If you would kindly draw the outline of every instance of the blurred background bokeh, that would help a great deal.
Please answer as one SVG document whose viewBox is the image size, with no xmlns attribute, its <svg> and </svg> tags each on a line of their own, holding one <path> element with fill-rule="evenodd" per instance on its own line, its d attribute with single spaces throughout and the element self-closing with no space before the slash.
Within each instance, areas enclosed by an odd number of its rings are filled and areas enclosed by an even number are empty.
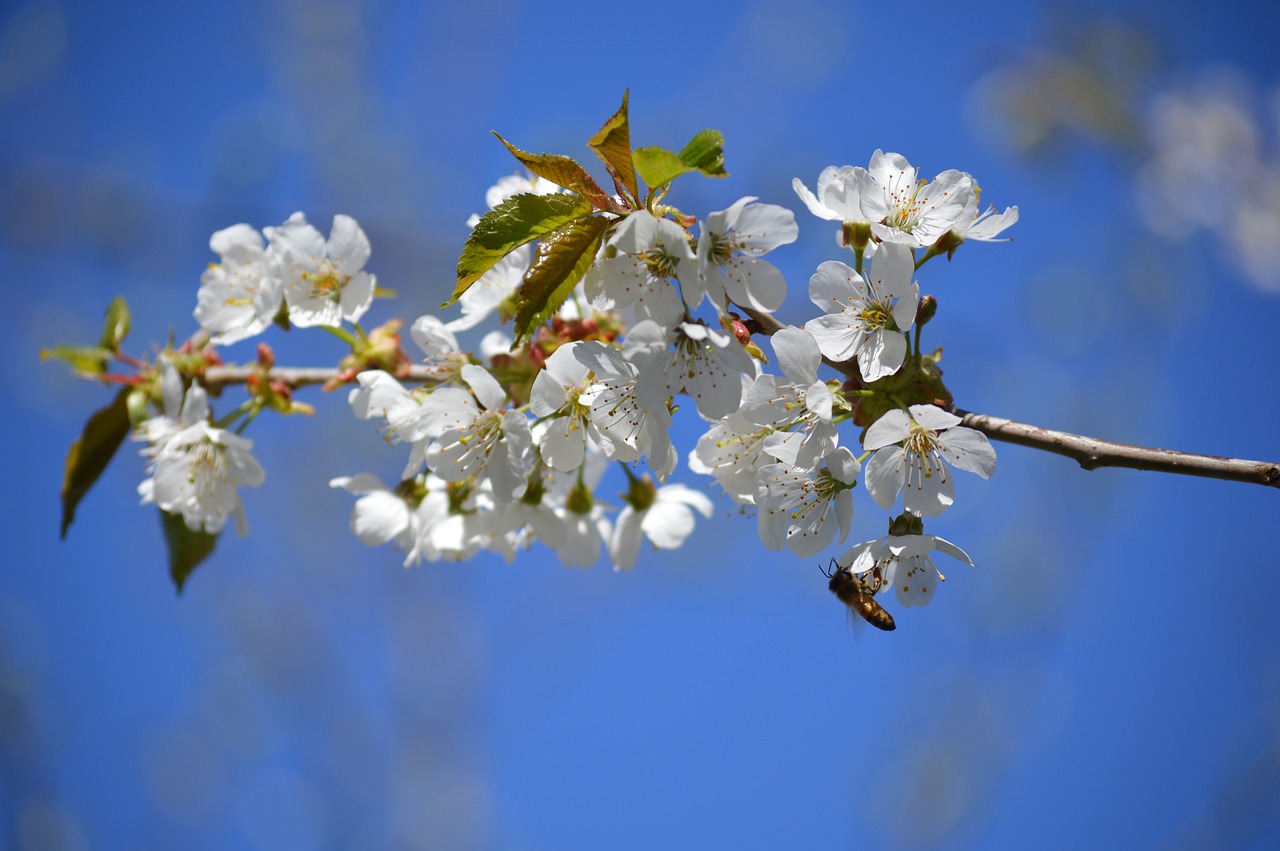
<svg viewBox="0 0 1280 851">
<path fill-rule="evenodd" d="M 1279 461 L 1280 84 L 1275 5 L 1180 2 L 905 4 L 811 0 L 672 5 L 227 0 L 220 3 L 11 1 L 0 7 L 0 261 L 4 270 L 4 543 L 0 576 L 0 847 L 21 849 L 1104 848 L 1273 848 L 1280 845 L 1280 495 L 1260 487 L 1121 470 L 1081 471 L 1068 460 L 1002 444 L 994 479 L 960 476 L 957 505 L 928 528 L 968 549 L 979 568 L 941 565 L 949 579 L 926 610 L 894 610 L 898 632 L 855 635 L 813 561 L 767 552 L 727 500 L 676 554 L 643 553 L 634 572 L 565 570 L 548 550 L 403 571 L 397 551 L 363 549 L 347 530 L 351 496 L 327 487 L 329 478 L 368 470 L 393 480 L 405 458 L 349 413 L 343 393 L 304 395 L 321 410 L 314 420 L 261 417 L 248 432 L 268 473 L 264 487 L 245 491 L 250 537 L 227 534 L 178 599 L 168 579 L 155 509 L 135 505 L 143 464 L 127 446 L 84 502 L 65 542 L 57 539 L 64 451 L 109 394 L 36 357 L 41 346 L 96 340 L 105 305 L 119 293 L 134 307 L 133 347 L 187 336 L 210 233 L 241 220 L 262 228 L 301 210 L 322 227 L 339 211 L 358 218 L 373 242 L 370 270 L 400 298 L 377 303 L 365 324 L 432 311 L 448 294 L 468 215 L 481 210 L 485 188 L 516 166 L 489 129 L 528 149 L 577 155 L 629 86 L 634 143 L 677 147 L 703 126 L 726 133 L 729 179 L 678 182 L 677 204 L 702 215 L 749 193 L 797 210 L 801 240 L 772 254 L 792 288 L 782 319 L 803 323 L 808 275 L 836 253 L 830 224 L 810 217 L 789 187 L 830 165 L 865 164 L 876 147 L 903 153 L 928 176 L 954 166 L 974 173 L 988 203 L 1021 206 L 1012 244 L 969 245 L 919 275 L 941 304 L 925 342 L 945 345 L 947 381 L 961 407 L 1109 439 Z M 337 339 L 269 331 L 281 364 L 329 364 L 342 354 Z M 887 517 L 859 492 L 851 542 L 883 535 Z M 248 343 L 225 350 L 227 360 L 252 359 Z"/>
</svg>

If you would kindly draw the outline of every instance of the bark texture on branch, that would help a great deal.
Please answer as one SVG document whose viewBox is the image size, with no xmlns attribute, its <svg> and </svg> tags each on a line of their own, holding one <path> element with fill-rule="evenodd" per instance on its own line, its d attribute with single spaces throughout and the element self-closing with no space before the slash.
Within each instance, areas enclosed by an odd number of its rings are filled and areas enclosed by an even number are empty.
<svg viewBox="0 0 1280 851">
<path fill-rule="evenodd" d="M 339 378 L 339 370 L 335 368 L 315 368 L 275 367 L 267 372 L 269 380 L 277 380 L 295 388 L 325 383 Z M 249 377 L 257 372 L 257 368 L 253 366 L 213 366 L 204 370 L 200 378 L 200 383 L 209 389 L 219 388 L 229 385 L 246 383 Z M 412 382 L 425 382 L 432 378 L 427 367 L 414 365 L 405 374 L 397 376 L 402 380 Z"/>
<path fill-rule="evenodd" d="M 962 425 L 979 430 L 991 439 L 1018 444 L 1073 458 L 1087 471 L 1105 467 L 1119 467 L 1182 474 L 1280 487 L 1280 464 L 1197 454 L 1113 442 L 1076 434 L 1044 428 L 993 416 L 970 412 L 953 407 L 953 412 L 962 418 Z"/>
</svg>

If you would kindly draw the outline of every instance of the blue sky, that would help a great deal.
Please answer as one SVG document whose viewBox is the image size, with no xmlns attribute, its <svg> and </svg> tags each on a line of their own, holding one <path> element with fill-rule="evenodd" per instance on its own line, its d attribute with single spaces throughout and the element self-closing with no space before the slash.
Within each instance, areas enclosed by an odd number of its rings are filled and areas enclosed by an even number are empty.
<svg viewBox="0 0 1280 851">
<path fill-rule="evenodd" d="M 807 319 L 806 280 L 820 261 L 837 257 L 828 224 L 808 216 L 789 186 L 832 164 L 864 164 L 876 148 L 901 152 L 928 174 L 955 167 L 974 173 L 991 203 L 1022 208 L 1012 244 L 964 246 L 952 262 L 924 266 L 920 283 L 942 306 L 925 340 L 945 347 L 946 380 L 961 407 L 1111 439 L 1248 458 L 1275 459 L 1277 298 L 1241 274 L 1230 247 L 1204 233 L 1177 242 L 1151 236 L 1134 210 L 1133 181 L 1150 152 L 1072 131 L 1031 156 L 1018 154 L 992 73 L 1031 83 L 1045 67 L 1092 67 L 1137 128 L 1151 98 L 1225 67 L 1248 87 L 1274 159 L 1277 71 L 1267 15 L 1190 3 L 1093 6 L 914 4 L 909 13 L 864 3 L 733 4 L 635 10 L 592 4 L 330 3 L 20 3 L 0 12 L 0 242 L 10 323 L 4 336 L 7 550 L 0 592 L 0 844 L 29 848 L 707 848 L 1273 847 L 1280 839 L 1277 494 L 1254 486 L 1119 470 L 1082 471 L 1068 460 L 1002 444 L 994 479 L 960 478 L 957 505 L 928 528 L 966 548 L 979 567 L 955 566 L 929 608 L 895 612 L 897 632 L 855 634 L 812 560 L 767 552 L 726 500 L 680 552 L 645 555 L 631 574 L 563 569 L 547 551 L 404 571 L 395 551 L 363 549 L 347 531 L 350 497 L 325 487 L 329 477 L 367 470 L 392 478 L 404 462 L 335 395 L 310 394 L 322 416 L 257 422 L 249 432 L 269 478 L 246 496 L 251 536 L 225 539 L 179 600 L 168 583 L 155 512 L 135 505 L 143 463 L 124 450 L 85 501 L 66 541 L 56 539 L 64 451 L 108 394 L 36 359 L 40 346 L 95 339 L 106 302 L 121 293 L 133 304 L 135 349 L 196 329 L 190 315 L 211 232 L 239 221 L 269 226 L 301 208 L 314 223 L 350 213 L 369 231 L 378 281 L 401 292 L 370 319 L 429 312 L 448 294 L 468 215 L 482 208 L 484 189 L 515 166 L 490 129 L 527 149 L 589 156 L 584 144 L 629 87 L 633 142 L 677 147 L 703 126 L 725 132 L 728 180 L 678 183 L 680 207 L 705 214 L 748 194 L 796 209 L 801 239 L 774 254 L 792 289 L 783 319 Z M 336 339 L 270 332 L 281 363 L 320 363 L 340 356 Z M 858 493 L 852 541 L 881 536 L 886 515 Z"/>
</svg>

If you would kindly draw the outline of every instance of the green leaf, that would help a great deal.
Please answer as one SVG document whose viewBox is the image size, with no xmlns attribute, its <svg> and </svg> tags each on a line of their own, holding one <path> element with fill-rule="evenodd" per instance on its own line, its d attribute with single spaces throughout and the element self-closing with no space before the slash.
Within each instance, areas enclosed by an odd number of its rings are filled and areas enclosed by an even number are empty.
<svg viewBox="0 0 1280 851">
<path fill-rule="evenodd" d="M 527 273 L 517 293 L 519 304 L 514 324 L 517 345 L 527 342 L 534 330 L 556 312 L 593 263 L 603 234 L 613 222 L 602 215 L 573 221 L 543 239 L 538 246 L 538 255 Z"/>
<path fill-rule="evenodd" d="M 658 146 L 650 146 L 634 150 L 634 162 L 640 176 L 649 187 L 659 187 L 669 182 L 678 176 L 697 169 L 682 161 L 676 153 Z"/>
<path fill-rule="evenodd" d="M 493 133 L 502 143 L 529 171 L 587 199 L 597 209 L 620 213 L 624 212 L 609 194 L 603 190 L 583 167 L 574 160 L 566 156 L 551 154 L 531 154 L 513 146 L 497 133 Z"/>
<path fill-rule="evenodd" d="M 631 153 L 628 111 L 628 92 L 624 91 L 623 101 L 620 108 L 588 142 L 597 155 L 605 162 L 611 173 L 629 192 L 633 198 L 638 197 L 638 186 Z"/>
<path fill-rule="evenodd" d="M 723 146 L 725 138 L 719 130 L 706 129 L 695 135 L 679 154 L 680 160 L 707 175 L 714 177 L 725 177 L 729 175 L 724 168 Z"/>
<path fill-rule="evenodd" d="M 130 329 L 130 311 L 126 301 L 123 296 L 117 296 L 108 307 L 99 346 L 114 353 L 118 353 L 120 344 L 127 335 Z"/>
<path fill-rule="evenodd" d="M 656 145 L 634 150 L 634 161 L 642 179 L 651 187 L 660 186 L 683 174 L 695 171 L 714 177 L 727 177 L 723 161 L 723 135 L 717 130 L 704 130 L 697 134 L 678 154 Z"/>
<path fill-rule="evenodd" d="M 514 249 L 555 230 L 576 219 L 589 216 L 593 209 L 589 202 L 577 195 L 558 194 L 548 195 L 519 194 L 511 197 L 485 215 L 476 225 L 467 241 L 458 262 L 456 287 L 450 299 L 440 306 L 446 307 L 452 304 L 480 277 Z"/>
<path fill-rule="evenodd" d="M 40 360 L 59 360 L 67 363 L 77 372 L 92 375 L 101 375 L 106 369 L 107 364 L 114 352 L 107 349 L 96 347 L 56 346 L 50 348 L 40 349 Z"/>
<path fill-rule="evenodd" d="M 186 581 L 194 571 L 214 550 L 218 536 L 204 531 L 194 531 L 188 528 L 182 516 L 161 510 L 160 514 L 163 532 L 168 552 L 170 576 L 176 587 L 178 594 L 182 593 Z"/>
<path fill-rule="evenodd" d="M 116 396 L 112 403 L 96 412 L 87 421 L 80 437 L 71 445 L 66 458 L 64 476 L 61 493 L 62 511 L 60 538 L 65 538 L 68 529 L 73 521 L 78 504 L 101 475 L 131 429 L 126 401 L 131 389 L 125 387 Z"/>
</svg>

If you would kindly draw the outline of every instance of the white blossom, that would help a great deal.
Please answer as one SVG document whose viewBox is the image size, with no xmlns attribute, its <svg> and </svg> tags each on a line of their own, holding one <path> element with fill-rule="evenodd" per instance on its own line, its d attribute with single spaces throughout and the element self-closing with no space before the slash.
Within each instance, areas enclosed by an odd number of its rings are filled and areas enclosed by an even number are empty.
<svg viewBox="0 0 1280 851">
<path fill-rule="evenodd" d="M 422 423 L 426 433 L 431 439 L 426 450 L 426 460 L 432 471 L 447 482 L 459 482 L 474 476 L 487 475 L 492 485 L 494 497 L 502 503 L 517 498 L 525 489 L 525 459 L 532 445 L 532 438 L 524 415 L 512 409 L 503 408 L 507 395 L 487 370 L 474 364 L 462 367 L 461 376 L 474 394 L 455 388 L 441 388 L 432 393 L 422 405 Z"/>
<path fill-rule="evenodd" d="M 202 275 L 194 316 L 203 328 L 211 332 L 211 342 L 220 345 L 227 345 L 261 333 L 272 323 L 283 302 L 283 284 L 276 257 L 266 251 L 261 234 L 247 224 L 238 224 L 214 233 L 210 240 L 210 247 L 219 257 L 219 263 L 210 265 Z"/>
<path fill-rule="evenodd" d="M 909 412 L 898 409 L 887 411 L 868 428 L 863 444 L 865 449 L 876 451 L 867 464 L 864 479 L 868 492 L 881 508 L 890 508 L 901 490 L 906 510 L 918 516 L 932 516 L 940 514 L 954 502 L 954 489 L 947 463 L 987 479 L 994 473 L 996 456 L 986 436 L 976 430 L 960 426 L 961 418 L 932 405 L 911 405 Z"/>
<path fill-rule="evenodd" d="M 643 402 L 639 399 L 637 370 L 616 348 L 596 341 L 586 341 L 572 349 L 574 358 L 588 370 L 591 381 L 577 400 L 588 408 L 593 438 L 607 459 L 625 462 L 635 461 L 647 456 L 650 469 L 664 482 L 679 461 L 670 439 L 671 414 L 664 397 L 653 396 Z M 650 321 L 646 326 L 660 336 L 662 332 Z M 637 336 L 634 328 L 630 337 Z"/>
<path fill-rule="evenodd" d="M 693 531 L 696 523 L 695 510 L 708 519 L 712 514 L 713 504 L 706 495 L 678 484 L 668 485 L 655 489 L 652 484 L 643 480 L 635 480 L 633 490 L 639 482 L 640 491 L 647 491 L 646 498 L 652 501 L 642 507 L 627 504 L 619 514 L 609 544 L 609 550 L 615 569 L 626 570 L 634 567 L 643 537 L 647 537 L 656 549 L 678 549 Z"/>
<path fill-rule="evenodd" d="M 998 214 L 992 205 L 985 211 L 966 216 L 950 229 L 953 236 L 963 241 L 1008 241 L 1011 237 L 1000 237 L 1001 233 L 1016 223 L 1019 217 L 1019 210 L 1018 206 L 1008 207 Z M 973 207 L 975 211 L 977 198 L 975 193 Z"/>
<path fill-rule="evenodd" d="M 911 247 L 927 247 L 965 219 L 974 192 L 971 175 L 953 169 L 942 172 L 931 181 L 919 180 L 918 171 L 902 155 L 876 150 L 865 173 L 859 173 L 858 178 L 862 184 L 859 191 L 860 204 L 875 236 L 886 243 L 898 243 Z"/>
<path fill-rule="evenodd" d="M 919 287 L 913 280 L 914 266 L 910 250 L 904 246 L 886 243 L 880 246 L 866 279 L 840 261 L 825 261 L 810 279 L 810 300 L 827 314 L 806 322 L 805 329 L 812 334 L 824 356 L 842 362 L 856 358 L 863 379 L 873 381 L 891 375 L 901 367 L 907 352 L 907 344 L 903 334 L 914 324 L 919 298 Z"/>
<path fill-rule="evenodd" d="M 492 186 L 486 190 L 485 199 L 487 206 L 492 210 L 511 197 L 518 194 L 529 194 L 542 195 L 555 194 L 562 191 L 562 187 L 540 176 L 526 177 L 522 175 L 516 174 L 502 177 Z"/>
<path fill-rule="evenodd" d="M 281 227 L 265 229 L 270 242 L 270 249 L 279 259 L 290 323 L 302 327 L 321 325 L 337 327 L 342 321 L 357 322 L 371 305 L 376 284 L 375 276 L 362 270 L 371 253 L 369 240 L 356 221 L 348 215 L 335 215 L 329 239 L 325 240 L 300 212 L 295 212 Z"/>
<path fill-rule="evenodd" d="M 837 559 L 838 564 L 856 574 L 863 574 L 878 567 L 885 584 L 892 587 L 899 602 L 906 607 L 926 605 L 933 597 L 938 582 L 944 578 L 930 555 L 936 550 L 972 566 L 973 562 L 964 551 L 947 540 L 931 535 L 889 536 L 882 539 L 856 544 Z"/>
<path fill-rule="evenodd" d="M 429 377 L 436 381 L 457 383 L 461 381 L 461 368 L 470 362 L 469 354 L 461 350 L 453 333 L 440 319 L 432 315 L 423 315 L 414 322 L 410 330 L 412 339 L 426 355 Z"/>
<path fill-rule="evenodd" d="M 724 312 L 727 301 L 749 308 L 769 312 L 777 310 L 786 295 L 785 281 L 779 269 L 759 257 L 776 247 L 793 242 L 798 234 L 793 212 L 778 205 L 755 203 L 755 197 L 747 196 L 734 203 L 730 208 L 709 214 L 702 222 L 697 249 L 698 276 L 681 276 L 682 295 L 689 308 L 695 308 L 705 297 L 711 300 L 717 311 Z"/>
<path fill-rule="evenodd" d="M 665 328 L 671 328 L 685 312 L 679 293 L 669 280 L 682 272 L 691 279 L 696 278 L 698 267 L 687 233 L 680 225 L 666 218 L 658 219 L 646 210 L 639 210 L 626 217 L 616 228 L 608 243 L 614 254 L 604 251 L 587 273 L 583 282 L 585 296 L 594 307 L 601 310 L 622 309 L 634 306 L 637 321 L 652 320 Z"/>
<path fill-rule="evenodd" d="M 413 505 L 397 492 L 386 487 L 376 475 L 363 473 L 349 477 L 339 477 L 329 480 L 330 488 L 341 488 L 358 496 L 350 518 L 350 526 L 352 531 L 362 543 L 368 546 L 380 546 L 392 541 L 407 553 L 414 549 L 417 533 L 417 523 Z"/>
<path fill-rule="evenodd" d="M 580 342 L 572 342 L 561 346 L 552 354 L 535 378 L 530 395 L 530 412 L 541 420 L 536 428 L 538 445 L 544 460 L 555 469 L 566 472 L 576 470 L 583 462 L 589 433 L 594 431 L 597 444 L 602 443 L 590 416 L 591 389 L 595 382 L 591 369 L 574 357 L 574 350 L 584 344 Z"/>
<path fill-rule="evenodd" d="M 446 328 L 455 333 L 475 327 L 511 297 L 519 286 L 530 264 L 530 246 L 522 245 L 511 251 L 468 287 L 458 300 L 463 316 L 446 323 Z"/>
<path fill-rule="evenodd" d="M 808 468 L 835 448 L 838 442 L 837 432 L 832 420 L 834 397 L 829 387 L 817 378 L 817 369 L 821 362 L 821 353 L 812 335 L 804 329 L 787 326 L 770 336 L 776 359 L 787 380 L 768 374 L 759 375 L 748 390 L 739 411 L 746 420 L 758 426 L 771 428 L 775 432 L 765 439 L 764 450 L 777 459 L 791 466 Z"/>
<path fill-rule="evenodd" d="M 774 463 L 775 459 L 764 451 L 765 442 L 776 432 L 771 426 L 760 427 L 749 421 L 738 411 L 719 421 L 710 423 L 710 429 L 699 438 L 687 461 L 690 470 L 696 473 L 714 476 L 729 497 L 739 504 L 755 504 L 757 472 L 764 465 Z"/>
<path fill-rule="evenodd" d="M 683 321 L 672 331 L 673 349 L 660 351 L 648 357 L 640 368 L 638 398 L 645 407 L 652 407 L 681 392 L 692 396 L 700 413 L 709 419 L 720 419 L 737 409 L 741 401 L 741 375 L 755 371 L 751 358 L 732 336 L 701 323 Z M 639 323 L 632 331 L 632 336 L 644 325 L 653 323 Z"/>
<path fill-rule="evenodd" d="M 858 462 L 847 448 L 839 447 L 827 457 L 821 469 L 794 468 L 782 463 L 766 465 L 760 468 L 757 481 L 758 533 L 765 546 L 772 550 L 788 549 L 802 557 L 815 555 L 832 542 L 838 529 L 840 543 L 844 540 L 850 528 L 853 510 L 850 489 L 854 486 L 859 470 Z"/>
<path fill-rule="evenodd" d="M 252 442 L 226 430 L 212 426 L 207 419 L 209 410 L 204 389 L 197 384 L 192 385 L 182 403 L 181 412 L 174 416 L 174 386 L 181 387 L 175 369 L 166 364 L 162 378 L 166 409 L 165 415 L 144 422 L 139 426 L 138 437 L 150 443 L 142 454 L 151 458 L 150 476 L 139 485 L 138 491 L 143 504 L 153 503 L 166 512 L 181 516 L 189 530 L 218 534 L 229 516 L 234 518 L 238 534 L 247 534 L 247 524 L 238 490 L 239 486 L 258 486 L 264 479 L 264 471 L 251 453 Z"/>
<path fill-rule="evenodd" d="M 866 169 L 846 165 L 841 167 L 829 166 L 821 172 L 817 181 L 815 195 L 798 177 L 793 179 L 793 189 L 812 214 L 826 220 L 849 222 L 869 221 L 862 208 L 861 191 L 869 184 L 865 179 Z"/>
</svg>

